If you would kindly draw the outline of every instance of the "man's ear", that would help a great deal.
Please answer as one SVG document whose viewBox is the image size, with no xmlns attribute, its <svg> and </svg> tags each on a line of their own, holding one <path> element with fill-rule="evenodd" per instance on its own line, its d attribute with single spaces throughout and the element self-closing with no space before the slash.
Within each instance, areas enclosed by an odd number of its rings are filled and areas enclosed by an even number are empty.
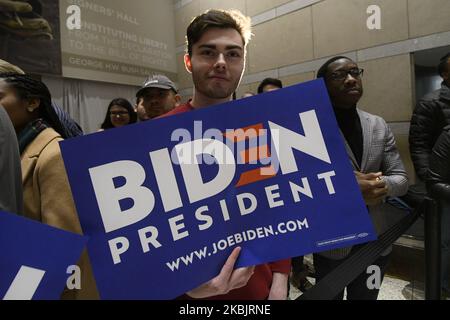
<svg viewBox="0 0 450 320">
<path fill-rule="evenodd" d="M 38 98 L 32 98 L 28 99 L 28 104 L 27 109 L 29 112 L 33 112 L 39 108 L 40 104 L 40 99 Z"/>
<path fill-rule="evenodd" d="M 448 71 L 446 71 L 442 73 L 442 77 L 445 82 L 448 82 L 450 78 L 450 72 Z"/>
<path fill-rule="evenodd" d="M 175 94 L 174 97 L 176 106 L 177 106 L 181 103 L 181 99 L 182 99 L 180 95 L 179 94 Z"/>
<path fill-rule="evenodd" d="M 190 54 L 185 54 L 184 57 L 184 61 L 186 70 L 190 73 L 192 73 L 192 69 L 191 58 L 189 55 Z"/>
</svg>

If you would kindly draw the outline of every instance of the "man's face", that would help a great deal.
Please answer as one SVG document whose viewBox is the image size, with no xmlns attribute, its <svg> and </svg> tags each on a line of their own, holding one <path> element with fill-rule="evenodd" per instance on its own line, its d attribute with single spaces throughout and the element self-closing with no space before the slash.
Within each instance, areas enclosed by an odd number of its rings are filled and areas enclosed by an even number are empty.
<svg viewBox="0 0 450 320">
<path fill-rule="evenodd" d="M 146 121 L 150 119 L 142 103 L 142 98 L 139 98 L 139 102 L 136 106 L 135 104 L 135 111 L 137 115 L 138 120 L 141 121 Z"/>
<path fill-rule="evenodd" d="M 267 92 L 278 90 L 280 89 L 280 87 L 270 84 L 268 84 L 263 87 L 263 91 L 264 93 Z"/>
<path fill-rule="evenodd" d="M 129 124 L 130 120 L 130 115 L 127 109 L 121 106 L 117 105 L 112 105 L 109 111 L 110 117 L 111 122 L 114 127 L 121 127 L 126 125 Z"/>
<path fill-rule="evenodd" d="M 359 69 L 356 63 L 347 59 L 339 59 L 328 66 L 328 69 L 325 78 L 328 91 L 333 104 L 335 107 L 344 108 L 351 108 L 355 106 L 362 96 L 363 92 L 361 77 L 359 74 Z"/>
<path fill-rule="evenodd" d="M 200 94 L 210 99 L 225 99 L 231 97 L 238 86 L 242 76 L 245 64 L 245 50 L 242 37 L 237 30 L 231 28 L 227 29 L 212 28 L 205 32 L 198 42 L 193 45 L 192 50 L 192 56 L 185 55 L 186 67 L 192 74 L 195 90 Z"/>
<path fill-rule="evenodd" d="M 158 88 L 146 88 L 142 93 L 140 97 L 138 106 L 136 107 L 138 111 L 140 108 L 144 109 L 148 117 L 152 119 L 168 112 L 177 106 L 179 102 L 179 97 L 174 91 Z"/>
<path fill-rule="evenodd" d="M 30 106 L 27 101 L 19 98 L 16 92 L 13 87 L 9 86 L 4 80 L 0 79 L 0 107 L 4 107 L 10 118 L 16 130 L 22 129 L 27 123 L 31 120 L 29 111 L 28 113 L 26 108 Z"/>
<path fill-rule="evenodd" d="M 450 57 L 447 61 L 446 70 L 442 75 L 443 77 L 443 79 L 446 85 L 450 87 Z"/>
</svg>

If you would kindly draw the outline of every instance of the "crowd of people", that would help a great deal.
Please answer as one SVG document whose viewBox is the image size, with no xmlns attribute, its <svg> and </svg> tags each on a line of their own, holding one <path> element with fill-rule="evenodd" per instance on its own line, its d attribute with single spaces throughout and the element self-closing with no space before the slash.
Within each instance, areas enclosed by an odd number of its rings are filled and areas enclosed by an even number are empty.
<svg viewBox="0 0 450 320">
<path fill-rule="evenodd" d="M 81 229 L 65 172 L 58 141 L 82 134 L 80 127 L 60 108 L 53 103 L 49 90 L 44 83 L 25 74 L 17 67 L 2 61 L 0 69 L 0 178 L 2 189 L 0 196 L 0 210 L 14 212 L 44 223 L 81 234 Z M 197 110 L 232 100 L 244 73 L 247 49 L 251 36 L 251 19 L 234 10 L 210 10 L 194 18 L 187 29 L 187 52 L 184 58 L 186 68 L 192 77 L 194 87 L 191 99 L 183 104 L 175 83 L 163 75 L 150 76 L 137 93 L 135 106 L 125 99 L 117 98 L 110 102 L 100 130 L 108 130 L 139 122 Z M 362 195 L 378 233 L 385 222 L 379 212 L 386 197 L 405 195 L 408 190 L 408 177 L 398 151 L 393 133 L 383 118 L 363 111 L 359 103 L 364 91 L 362 78 L 364 72 L 354 60 L 344 56 L 330 58 L 317 71 L 317 78 L 324 79 L 342 137 Z M 450 184 L 450 53 L 440 60 L 439 73 L 443 79 L 442 88 L 419 101 L 412 117 L 410 135 L 411 154 L 418 177 L 430 186 L 436 183 Z M 255 266 L 234 269 L 241 247 L 233 250 L 220 272 L 216 277 L 186 293 L 182 298 L 195 299 L 271 299 L 282 300 L 287 298 L 289 274 L 305 274 L 297 285 L 304 291 L 306 274 L 302 257 L 287 259 Z M 315 279 L 319 281 L 351 256 L 360 246 L 354 246 L 314 254 Z M 98 294 L 86 251 L 79 262 L 83 272 L 82 290 L 65 290 L 63 298 L 96 299 Z M 442 228 L 442 290 L 449 293 L 448 271 L 450 258 L 450 208 L 443 211 Z M 347 299 L 376 299 L 380 290 L 367 288 L 368 273 L 362 272 L 347 287 Z M 259 85 L 257 95 L 284 88 L 280 79 L 267 78 Z M 392 249 L 386 249 L 374 263 L 380 268 L 383 277 L 389 262 Z M 255 95 L 248 91 L 242 98 Z M 334 298 L 343 299 L 343 291 Z"/>
</svg>

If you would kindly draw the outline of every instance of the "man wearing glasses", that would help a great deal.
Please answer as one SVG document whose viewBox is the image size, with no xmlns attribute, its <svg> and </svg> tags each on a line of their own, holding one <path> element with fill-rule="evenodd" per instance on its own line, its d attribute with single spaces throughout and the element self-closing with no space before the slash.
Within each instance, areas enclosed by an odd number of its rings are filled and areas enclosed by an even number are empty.
<svg viewBox="0 0 450 320">
<path fill-rule="evenodd" d="M 383 217 L 383 211 L 380 205 L 386 196 L 401 196 L 407 192 L 408 184 L 407 175 L 395 144 L 395 138 L 383 118 L 365 112 L 357 108 L 357 104 L 363 93 L 362 79 L 363 69 L 359 68 L 357 64 L 347 57 L 339 56 L 329 60 L 318 70 L 317 77 L 324 79 L 345 144 L 347 152 L 354 168 L 355 175 L 363 197 L 371 215 L 376 231 L 380 234 L 385 230 L 387 222 Z M 376 300 L 388 262 L 391 249 L 390 247 L 372 264 L 379 272 L 378 286 L 368 286 L 368 278 L 374 274 L 373 272 L 363 272 L 352 281 L 347 287 L 347 300 Z M 348 258 L 359 246 L 337 249 L 314 254 L 314 263 L 317 282 Z M 343 291 L 342 291 L 335 299 L 343 299 Z"/>
</svg>

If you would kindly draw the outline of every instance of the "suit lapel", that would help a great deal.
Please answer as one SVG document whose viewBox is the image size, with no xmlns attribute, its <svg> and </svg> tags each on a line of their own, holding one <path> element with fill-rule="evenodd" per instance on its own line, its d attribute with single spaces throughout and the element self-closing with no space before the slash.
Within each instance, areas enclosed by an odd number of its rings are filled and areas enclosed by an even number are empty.
<svg viewBox="0 0 450 320">
<path fill-rule="evenodd" d="M 345 148 L 348 155 L 352 163 L 353 168 L 358 171 L 360 171 L 361 170 L 355 156 L 348 143 L 344 135 L 341 130 L 339 130 L 342 137 L 342 139 L 344 142 Z"/>
<path fill-rule="evenodd" d="M 363 172 L 367 167 L 369 157 L 369 153 L 371 148 L 372 140 L 371 138 L 373 133 L 372 127 L 370 123 L 370 118 L 366 116 L 366 114 L 358 109 L 357 109 L 360 119 L 362 128 L 363 140 L 363 150 L 361 168 Z"/>
</svg>

